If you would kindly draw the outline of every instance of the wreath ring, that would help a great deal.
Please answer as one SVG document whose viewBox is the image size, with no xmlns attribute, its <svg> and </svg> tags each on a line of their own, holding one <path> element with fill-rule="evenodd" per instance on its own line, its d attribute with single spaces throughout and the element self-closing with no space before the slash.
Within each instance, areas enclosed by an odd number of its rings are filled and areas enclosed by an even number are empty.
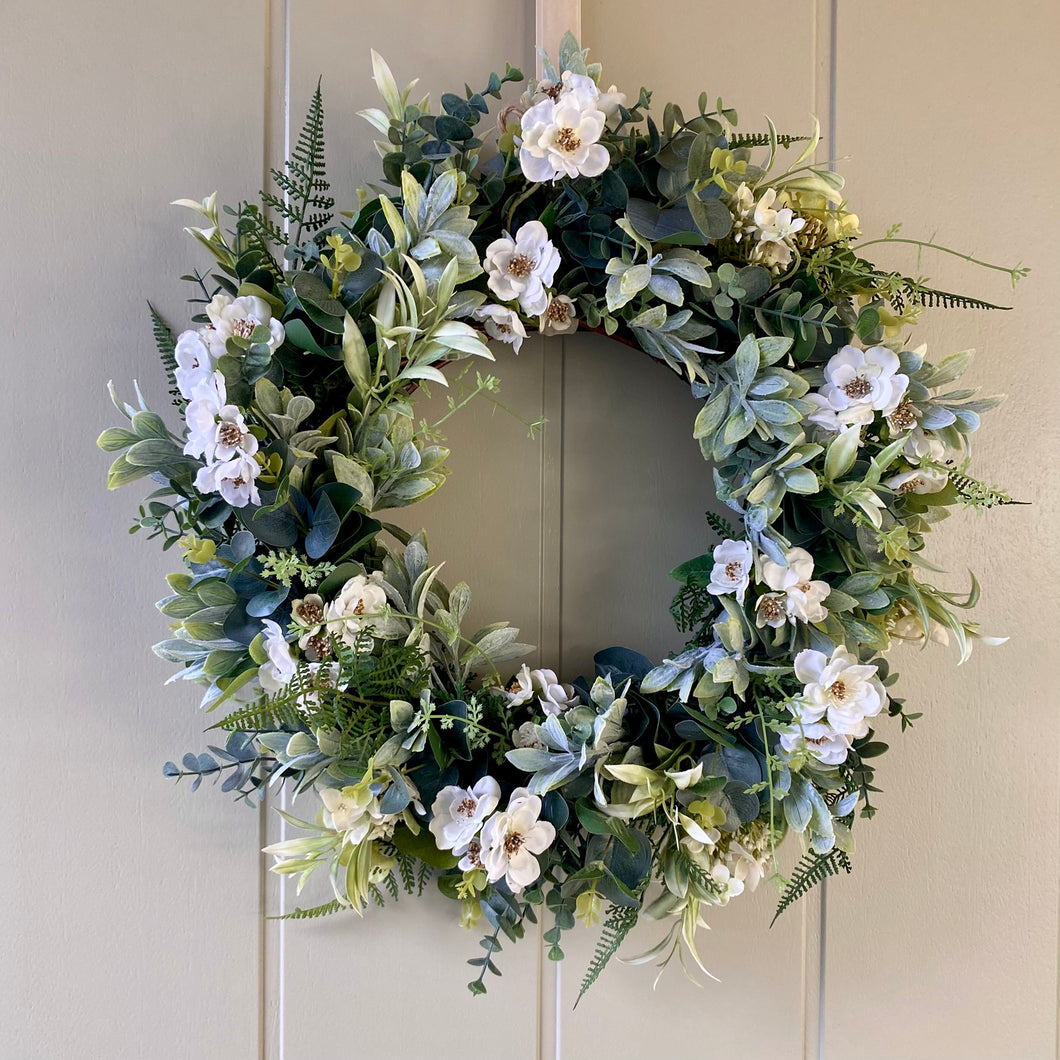
<svg viewBox="0 0 1060 1060">
<path fill-rule="evenodd" d="M 194 272 L 196 325 L 176 336 L 152 309 L 154 334 L 184 428 L 176 434 L 143 402 L 113 401 L 129 424 L 103 432 L 97 444 L 114 453 L 109 488 L 150 476 L 157 485 L 133 526 L 182 549 L 184 564 L 159 607 L 174 629 L 155 651 L 205 688 L 225 743 L 165 764 L 165 776 L 213 779 L 250 805 L 281 784 L 316 798 L 316 820 L 283 815 L 306 834 L 269 847 L 277 872 L 305 878 L 327 866 L 334 898 L 290 917 L 316 917 L 421 889 L 432 875 L 467 923 L 488 924 L 472 993 L 483 993 L 503 935 L 515 939 L 546 908 L 551 959 L 577 919 L 605 924 L 581 989 L 589 988 L 640 917 L 670 925 L 646 958 L 691 955 L 701 914 L 772 877 L 782 887 L 777 915 L 828 875 L 849 870 L 854 819 L 872 815 L 878 725 L 911 724 L 884 653 L 898 641 L 954 640 L 965 658 L 979 631 L 957 612 L 976 603 L 978 584 L 961 598 L 923 581 L 921 554 L 929 526 L 959 504 L 985 509 L 1012 499 L 968 475 L 969 438 L 996 400 L 949 388 L 971 362 L 966 352 L 932 363 L 904 337 L 924 306 L 999 308 L 874 266 L 859 253 L 873 242 L 928 244 L 896 237 L 859 243 L 859 218 L 845 207 L 842 177 L 813 160 L 820 128 L 805 136 L 738 133 L 736 112 L 702 94 L 692 119 L 671 103 L 653 120 L 650 94 L 602 90 L 601 71 L 568 33 L 556 64 L 497 114 L 496 137 L 480 138 L 479 127 L 518 69 L 490 75 L 483 90 L 416 102 L 373 52 L 383 107 L 361 112 L 377 129 L 386 193 L 357 192 L 357 208 L 336 218 L 324 167 L 323 108 L 319 83 L 296 149 L 261 200 L 219 213 L 216 198 L 178 201 L 205 218 L 189 231 L 214 258 L 213 274 Z M 532 327 L 549 336 L 587 327 L 639 348 L 684 378 L 702 404 L 693 428 L 728 518 L 708 514 L 713 547 L 678 567 L 672 612 L 685 646 L 657 664 L 628 648 L 598 652 L 595 675 L 567 682 L 550 669 L 510 668 L 531 650 L 505 622 L 467 633 L 468 585 L 444 586 L 424 540 L 374 516 L 429 496 L 446 478 L 439 424 L 417 423 L 413 398 L 425 386 L 457 384 L 452 409 L 496 388 L 487 338 L 518 348 Z M 777 868 L 776 845 L 793 833 L 804 855 L 789 878 Z"/>
</svg>

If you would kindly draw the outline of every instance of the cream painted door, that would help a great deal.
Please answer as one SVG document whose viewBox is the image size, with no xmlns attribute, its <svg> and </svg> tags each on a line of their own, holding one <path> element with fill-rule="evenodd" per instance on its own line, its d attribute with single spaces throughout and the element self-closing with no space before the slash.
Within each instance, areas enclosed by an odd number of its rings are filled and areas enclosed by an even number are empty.
<svg viewBox="0 0 1060 1060">
<path fill-rule="evenodd" d="M 148 607 L 169 565 L 150 544 L 124 539 L 132 496 L 100 493 L 105 461 L 90 444 L 109 419 L 102 382 L 140 377 L 151 397 L 162 393 L 141 306 L 149 296 L 171 320 L 183 319 L 181 273 L 196 260 L 168 200 L 218 191 L 228 201 L 253 193 L 296 129 L 318 75 L 323 75 L 331 173 L 339 202 L 376 173 L 370 132 L 355 112 L 374 103 L 368 48 L 434 94 L 482 78 L 506 60 L 532 69 L 538 24 L 526 0 L 377 4 L 306 0 L 158 5 L 7 1 L 0 50 L 0 199 L 8 208 L 3 359 L 9 391 L 3 448 L 6 696 L 9 850 L 0 896 L 10 924 L 0 972 L 0 1060 L 213 1056 L 298 1060 L 337 1055 L 526 1060 L 669 1060 L 721 1056 L 887 1060 L 1043 1060 L 1057 1055 L 1057 702 L 1052 688 L 1057 580 L 1055 453 L 1059 268 L 1056 190 L 1060 16 L 1046 5 L 917 0 L 717 3 L 553 0 L 542 5 L 546 42 L 559 20 L 576 22 L 611 83 L 691 103 L 702 88 L 740 109 L 742 128 L 802 128 L 819 114 L 870 239 L 892 223 L 993 260 L 1021 257 L 1035 272 L 1013 295 L 993 276 L 941 257 L 893 262 L 1017 308 L 1011 314 L 933 313 L 919 330 L 935 352 L 979 347 L 976 382 L 1011 396 L 983 433 L 979 468 L 1037 506 L 957 518 L 940 530 L 934 556 L 967 555 L 984 577 L 983 626 L 1014 639 L 957 670 L 911 653 L 901 668 L 923 719 L 886 760 L 878 818 L 860 829 L 856 871 L 767 930 L 774 897 L 765 890 L 714 914 L 701 950 L 722 981 L 697 990 L 672 969 L 652 994 L 650 970 L 613 965 L 575 1012 L 572 1005 L 593 938 L 574 940 L 562 968 L 549 964 L 535 938 L 502 953 L 504 977 L 477 1001 L 463 987 L 475 943 L 439 896 L 320 922 L 282 925 L 262 917 L 294 905 L 256 851 L 279 827 L 206 789 L 194 795 L 161 780 L 159 763 L 201 743 L 194 693 L 160 686 L 168 671 L 145 650 L 163 631 Z M 711 479 L 689 436 L 695 407 L 679 381 L 633 350 L 583 335 L 498 351 L 499 398 L 525 420 L 549 421 L 534 441 L 518 419 L 483 402 L 450 421 L 453 477 L 440 494 L 400 516 L 425 526 L 450 580 L 469 579 L 481 620 L 511 619 L 565 675 L 587 671 L 594 649 L 622 642 L 657 656 L 674 645 L 665 571 L 704 548 Z"/>
</svg>

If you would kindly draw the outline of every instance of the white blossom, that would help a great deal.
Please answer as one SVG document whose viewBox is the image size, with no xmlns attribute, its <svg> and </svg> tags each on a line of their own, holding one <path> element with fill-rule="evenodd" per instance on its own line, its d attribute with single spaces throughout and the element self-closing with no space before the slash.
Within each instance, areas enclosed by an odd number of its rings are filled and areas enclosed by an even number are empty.
<svg viewBox="0 0 1060 1060">
<path fill-rule="evenodd" d="M 939 462 L 945 457 L 945 445 L 938 437 L 916 426 L 910 432 L 902 452 L 904 457 L 912 464 L 918 464 L 924 460 Z"/>
<path fill-rule="evenodd" d="M 573 686 L 567 683 L 561 683 L 556 672 L 550 669 L 536 669 L 529 672 L 533 690 L 537 695 L 539 703 L 546 714 L 559 714 L 570 707 L 578 704 L 580 700 Z"/>
<path fill-rule="evenodd" d="M 750 576 L 753 560 L 752 548 L 749 542 L 727 539 L 713 549 L 714 565 L 711 574 L 711 578 L 707 588 L 709 592 L 718 595 L 735 594 L 737 601 L 743 603 Z"/>
<path fill-rule="evenodd" d="M 828 613 L 823 603 L 831 591 L 828 583 L 822 580 L 813 580 L 814 561 L 811 555 L 804 549 L 796 547 L 785 552 L 786 565 L 781 565 L 763 555 L 761 562 L 761 567 L 764 580 L 770 589 L 785 594 L 784 606 L 787 617 L 793 624 L 796 620 L 813 624 L 824 621 Z M 757 624 L 779 625 L 775 621 Z M 760 616 L 762 605 L 760 600 L 759 611 Z"/>
<path fill-rule="evenodd" d="M 512 734 L 513 745 L 518 748 L 544 749 L 545 745 L 537 736 L 537 725 L 531 720 L 520 725 Z"/>
<path fill-rule="evenodd" d="M 281 322 L 273 318 L 269 304 L 262 298 L 255 296 L 243 296 L 233 299 L 229 294 L 217 293 L 205 309 L 211 324 L 203 332 L 204 339 L 215 361 L 226 352 L 227 340 L 233 336 L 249 339 L 256 326 L 263 325 L 269 327 L 270 335 L 268 346 L 273 353 L 284 341 L 285 331 Z"/>
<path fill-rule="evenodd" d="M 949 634 L 945 626 L 933 621 L 930 624 L 930 636 L 926 638 L 923 621 L 919 614 L 909 613 L 898 618 L 890 629 L 890 638 L 902 642 L 922 646 L 926 639 L 945 646 L 949 645 Z"/>
<path fill-rule="evenodd" d="M 554 181 L 562 177 L 597 176 L 606 170 L 610 162 L 609 152 L 599 141 L 606 123 L 606 114 L 593 102 L 583 105 L 584 95 L 577 91 L 561 92 L 556 102 L 547 98 L 529 108 L 522 116 L 519 161 L 524 175 L 532 182 Z"/>
<path fill-rule="evenodd" d="M 194 457 L 202 457 L 211 451 L 216 439 L 218 417 L 227 403 L 226 384 L 222 373 L 216 370 L 199 382 L 190 394 L 190 400 L 185 410 L 187 429 L 187 439 L 183 450 L 185 454 Z"/>
<path fill-rule="evenodd" d="M 325 807 L 324 822 L 326 826 L 344 833 L 344 840 L 353 845 L 361 843 L 377 830 L 383 828 L 387 817 L 380 811 L 378 797 L 373 794 L 369 785 L 362 783 L 341 788 L 322 788 L 318 790 Z"/>
<path fill-rule="evenodd" d="M 932 469 L 920 468 L 914 468 L 901 472 L 884 480 L 882 484 L 901 494 L 930 494 L 939 492 L 947 486 L 948 476 L 946 472 Z"/>
<path fill-rule="evenodd" d="M 839 765 L 846 760 L 850 746 L 850 737 L 836 733 L 826 722 L 802 722 L 796 721 L 780 730 L 779 741 L 783 750 L 792 755 L 803 753 L 808 754 L 826 766 Z"/>
<path fill-rule="evenodd" d="M 493 338 L 512 345 L 515 353 L 519 352 L 523 341 L 527 336 L 522 320 L 514 310 L 495 304 L 480 306 L 472 314 L 473 319 L 483 322 L 487 334 Z"/>
<path fill-rule="evenodd" d="M 211 378 L 214 368 L 214 360 L 199 330 L 186 330 L 179 335 L 176 341 L 174 355 L 177 366 L 174 375 L 176 384 L 182 396 L 187 400 L 191 400 L 196 389 Z"/>
<path fill-rule="evenodd" d="M 856 656 L 840 644 L 830 657 L 815 649 L 806 649 L 795 655 L 794 666 L 796 677 L 805 684 L 804 691 L 798 707 L 799 716 L 804 725 L 825 719 L 835 733 L 856 738 L 864 737 L 869 731 L 868 719 L 877 716 L 887 703 L 887 696 L 877 674 L 877 666 L 860 664 Z"/>
<path fill-rule="evenodd" d="M 534 697 L 534 684 L 531 672 L 527 664 L 523 664 L 518 672 L 501 692 L 507 697 L 509 707 L 521 706 L 527 703 Z"/>
<path fill-rule="evenodd" d="M 506 235 L 491 242 L 487 248 L 483 263 L 489 289 L 502 301 L 508 302 L 517 300 L 523 312 L 531 316 L 544 314 L 550 300 L 546 288 L 551 285 L 560 263 L 559 253 L 549 238 L 546 228 L 540 221 L 533 220 L 521 225 L 514 238 Z"/>
<path fill-rule="evenodd" d="M 556 833 L 552 824 L 541 819 L 542 803 L 540 797 L 529 794 L 526 788 L 517 788 L 511 795 L 506 811 L 496 813 L 486 821 L 481 834 L 481 861 L 490 883 L 504 878 L 513 893 L 519 893 L 538 878 L 541 870 L 536 855 L 543 853 L 554 841 Z"/>
<path fill-rule="evenodd" d="M 847 344 L 829 359 L 824 369 L 825 383 L 819 392 L 842 424 L 871 424 L 877 411 L 889 416 L 896 408 L 904 396 L 909 382 L 908 377 L 899 373 L 900 362 L 896 354 L 887 347 L 877 346 L 864 350 Z"/>
<path fill-rule="evenodd" d="M 223 499 L 233 507 L 243 507 L 249 504 L 260 504 L 260 497 L 255 481 L 262 469 L 257 461 L 238 450 L 230 459 L 209 464 L 199 470 L 194 481 L 195 488 L 202 493 L 219 492 Z"/>
<path fill-rule="evenodd" d="M 274 620 L 264 619 L 263 624 L 262 644 L 268 657 L 266 662 L 259 667 L 258 674 L 259 685 L 268 693 L 276 693 L 282 691 L 290 682 L 296 673 L 297 665 L 280 626 Z"/>
<path fill-rule="evenodd" d="M 401 636 L 405 631 L 400 619 L 385 614 L 387 603 L 386 593 L 382 585 L 384 575 L 379 571 L 374 571 L 369 575 L 359 574 L 346 581 L 339 593 L 328 606 L 327 613 L 328 628 L 351 647 L 356 647 L 370 627 L 372 635 L 385 639 Z"/>
<path fill-rule="evenodd" d="M 545 311 L 540 315 L 538 323 L 539 330 L 543 335 L 550 336 L 573 333 L 577 329 L 578 323 L 575 303 L 568 295 L 550 295 Z"/>
<path fill-rule="evenodd" d="M 501 789 L 497 781 L 488 775 L 482 778 L 471 788 L 448 786 L 440 790 L 432 806 L 432 820 L 428 826 L 440 850 L 451 850 L 459 854 L 465 853 L 471 840 L 478 834 L 484 821 L 496 808 L 500 800 Z"/>
</svg>

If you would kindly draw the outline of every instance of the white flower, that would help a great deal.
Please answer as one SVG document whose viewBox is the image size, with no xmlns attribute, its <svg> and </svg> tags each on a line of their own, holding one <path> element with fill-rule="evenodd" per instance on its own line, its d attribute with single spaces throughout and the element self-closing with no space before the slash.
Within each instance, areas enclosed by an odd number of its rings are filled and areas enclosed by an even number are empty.
<svg viewBox="0 0 1060 1060">
<path fill-rule="evenodd" d="M 901 616 L 896 620 L 890 630 L 890 636 L 895 640 L 920 646 L 924 644 L 925 636 L 923 621 L 918 614 L 912 613 Z M 935 622 L 930 622 L 930 641 L 946 646 L 949 644 L 949 634 L 945 627 Z"/>
<path fill-rule="evenodd" d="M 772 592 L 761 595 L 756 604 L 756 625 L 759 629 L 767 625 L 773 628 L 779 628 L 787 624 L 789 620 L 789 615 L 787 609 L 787 594 L 780 592 Z"/>
<path fill-rule="evenodd" d="M 497 781 L 488 775 L 482 778 L 471 788 L 448 786 L 440 790 L 432 806 L 432 818 L 429 828 L 440 850 L 452 850 L 459 854 L 465 853 L 470 842 L 479 832 L 485 819 L 497 806 L 500 800 L 501 789 Z"/>
<path fill-rule="evenodd" d="M 479 837 L 475 836 L 470 839 L 464 852 L 458 863 L 458 867 L 465 872 L 475 870 L 483 867 L 481 859 L 482 849 L 482 844 Z"/>
<path fill-rule="evenodd" d="M 735 594 L 737 601 L 743 604 L 753 560 L 750 542 L 727 539 L 713 549 L 714 565 L 711 574 L 711 579 L 707 587 L 709 592 L 718 595 Z"/>
<path fill-rule="evenodd" d="M 550 336 L 572 333 L 577 329 L 578 324 L 575 303 L 569 296 L 560 294 L 550 296 L 546 310 L 540 315 L 538 324 L 539 330 L 543 335 Z"/>
<path fill-rule="evenodd" d="M 216 360 L 225 353 L 227 340 L 234 336 L 248 340 L 257 326 L 266 325 L 270 330 L 269 347 L 273 353 L 283 343 L 286 332 L 281 322 L 272 318 L 271 309 L 264 299 L 254 296 L 244 296 L 233 299 L 230 295 L 219 292 L 205 308 L 211 324 L 202 333 L 211 354 Z"/>
<path fill-rule="evenodd" d="M 382 586 L 383 576 L 379 570 L 368 575 L 360 574 L 349 579 L 328 606 L 327 619 L 329 630 L 335 633 L 350 647 L 356 647 L 369 626 L 373 635 L 385 639 L 401 636 L 405 631 L 399 618 L 384 615 L 387 605 L 386 592 Z"/>
<path fill-rule="evenodd" d="M 512 345 L 516 354 L 519 352 L 523 341 L 527 334 L 522 321 L 515 311 L 500 305 L 492 304 L 480 307 L 473 312 L 472 317 L 484 323 L 485 330 L 491 337 Z"/>
<path fill-rule="evenodd" d="M 202 493 L 218 492 L 228 504 L 234 507 L 243 507 L 249 504 L 260 504 L 260 498 L 255 481 L 262 468 L 253 458 L 238 452 L 228 460 L 215 462 L 205 466 L 198 471 L 194 484 L 196 489 Z"/>
<path fill-rule="evenodd" d="M 546 714 L 559 714 L 570 707 L 578 704 L 580 700 L 572 684 L 560 682 L 557 674 L 552 669 L 534 669 L 529 675 L 533 689 L 538 697 L 538 701 Z"/>
<path fill-rule="evenodd" d="M 836 733 L 828 724 L 821 722 L 801 722 L 797 721 L 780 730 L 780 745 L 789 754 L 805 753 L 828 766 L 838 765 L 846 760 L 850 746 L 850 737 Z"/>
<path fill-rule="evenodd" d="M 910 433 L 902 452 L 906 459 L 912 464 L 918 464 L 925 459 L 938 462 L 944 458 L 946 449 L 944 444 L 940 439 L 917 426 Z"/>
<path fill-rule="evenodd" d="M 286 641 L 281 627 L 273 620 L 266 619 L 262 621 L 265 628 L 262 637 L 262 643 L 268 657 L 266 662 L 259 667 L 258 680 L 261 686 L 266 692 L 275 693 L 285 688 L 293 678 L 297 669 L 297 664 Z"/>
<path fill-rule="evenodd" d="M 200 331 L 186 330 L 177 337 L 174 354 L 177 367 L 174 374 L 177 387 L 184 398 L 190 400 L 198 387 L 210 380 L 214 369 L 213 359 Z"/>
<path fill-rule="evenodd" d="M 755 209 L 755 203 L 754 194 L 750 186 L 743 181 L 733 194 L 729 203 L 729 207 L 733 217 L 733 224 L 732 237 L 735 244 L 741 242 L 745 235 L 749 236 L 754 234 L 756 227 L 754 219 Z"/>
<path fill-rule="evenodd" d="M 883 484 L 901 494 L 913 493 L 918 494 L 927 494 L 936 493 L 944 489 L 948 481 L 948 476 L 945 472 L 937 470 L 914 468 L 900 473 L 883 480 Z"/>
<path fill-rule="evenodd" d="M 258 450 L 258 440 L 248 429 L 243 415 L 237 406 L 228 404 L 219 409 L 212 445 L 207 448 L 205 455 L 208 461 L 227 461 L 238 455 L 253 456 Z"/>
<path fill-rule="evenodd" d="M 742 894 L 745 888 L 744 882 L 732 874 L 728 865 L 721 861 L 716 861 L 709 872 L 717 891 L 715 902 L 719 905 L 725 905 L 733 898 Z"/>
<path fill-rule="evenodd" d="M 796 677 L 805 684 L 802 700 L 799 705 L 799 714 L 803 724 L 817 722 L 826 717 L 829 725 L 838 734 L 859 738 L 867 735 L 869 728 L 868 719 L 878 715 L 887 702 L 887 696 L 877 676 L 877 666 L 860 664 L 856 656 L 841 645 L 836 647 L 830 659 L 820 651 L 806 649 L 795 655 L 794 666 Z"/>
<path fill-rule="evenodd" d="M 554 841 L 557 832 L 551 823 L 540 820 L 542 802 L 538 796 L 529 795 L 526 788 L 517 788 L 512 794 L 506 811 L 495 813 L 483 826 L 481 838 L 482 849 L 481 861 L 490 883 L 504 878 L 512 891 L 517 894 L 538 878 L 541 870 L 536 855 L 543 853 Z"/>
<path fill-rule="evenodd" d="M 216 370 L 200 381 L 190 393 L 190 400 L 185 412 L 188 434 L 183 452 L 187 455 L 199 458 L 211 451 L 216 439 L 217 418 L 227 401 L 226 386 L 223 374 Z"/>
<path fill-rule="evenodd" d="M 533 679 L 532 675 L 527 664 L 523 664 L 519 671 L 502 691 L 507 698 L 509 707 L 521 706 L 530 701 L 534 694 Z"/>
<path fill-rule="evenodd" d="M 624 93 L 619 92 L 614 84 L 605 92 L 601 92 L 597 84 L 592 78 L 565 70 L 562 75 L 562 85 L 558 98 L 561 101 L 569 97 L 574 99 L 582 110 L 594 108 L 603 112 L 608 122 L 619 115 L 619 108 L 625 105 L 627 98 Z"/>
<path fill-rule="evenodd" d="M 532 220 L 522 225 L 513 239 L 507 235 L 491 242 L 487 248 L 483 263 L 489 289 L 502 301 L 518 301 L 523 312 L 531 316 L 544 314 L 548 306 L 549 298 L 545 288 L 551 285 L 560 263 L 560 255 L 549 238 L 547 230 L 540 221 Z"/>
<path fill-rule="evenodd" d="M 786 565 L 781 565 L 763 555 L 761 562 L 763 577 L 770 589 L 785 594 L 784 606 L 788 619 L 793 623 L 797 620 L 809 623 L 823 622 L 828 614 L 823 602 L 830 592 L 830 585 L 822 580 L 812 580 L 814 565 L 813 557 L 804 549 L 796 547 L 785 552 Z M 771 619 L 761 620 L 763 603 L 759 600 L 758 624 L 780 625 Z"/>
<path fill-rule="evenodd" d="M 518 748 L 544 749 L 545 745 L 537 736 L 537 727 L 534 722 L 528 721 L 519 726 L 512 734 L 513 745 Z"/>
<path fill-rule="evenodd" d="M 554 181 L 562 177 L 597 176 L 606 170 L 611 160 L 607 148 L 598 143 L 606 122 L 605 112 L 592 103 L 583 107 L 583 95 L 575 90 L 567 93 L 561 92 L 557 100 L 545 99 L 529 108 L 523 115 L 519 159 L 523 174 L 532 182 Z"/>
<path fill-rule="evenodd" d="M 766 190 L 756 204 L 754 216 L 760 242 L 787 243 L 805 226 L 805 220 L 796 216 L 793 210 L 787 206 L 776 210 L 774 204 L 777 198 L 777 191 L 771 188 Z"/>
<path fill-rule="evenodd" d="M 863 350 L 847 344 L 831 357 L 824 369 L 825 383 L 819 392 L 842 423 L 871 423 L 877 410 L 888 416 L 898 407 L 908 387 L 908 377 L 898 372 L 900 366 L 899 357 L 886 347 L 878 346 Z"/>
<path fill-rule="evenodd" d="M 367 839 L 373 830 L 384 825 L 385 817 L 380 811 L 378 799 L 371 791 L 368 785 L 363 783 L 357 785 L 338 788 L 322 788 L 318 790 L 325 807 L 324 822 L 326 826 L 345 833 L 344 840 L 354 846 Z"/>
</svg>

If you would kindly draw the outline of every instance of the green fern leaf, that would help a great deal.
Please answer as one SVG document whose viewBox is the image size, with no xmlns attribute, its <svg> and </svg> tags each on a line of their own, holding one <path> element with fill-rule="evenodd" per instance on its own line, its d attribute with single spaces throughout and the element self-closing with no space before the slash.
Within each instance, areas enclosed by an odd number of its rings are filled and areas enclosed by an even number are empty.
<svg viewBox="0 0 1060 1060">
<path fill-rule="evenodd" d="M 263 192 L 261 201 L 288 224 L 287 237 L 295 246 L 302 243 L 304 233 L 317 231 L 331 222 L 334 200 L 328 193 L 330 185 L 325 176 L 325 146 L 323 130 L 323 110 L 321 89 L 319 80 L 306 119 L 290 158 L 286 161 L 283 171 L 273 169 L 271 173 L 279 194 Z"/>
<path fill-rule="evenodd" d="M 148 304 L 149 312 L 151 317 L 153 334 L 156 346 L 170 385 L 170 393 L 173 398 L 173 403 L 179 407 L 184 404 L 184 400 L 176 384 L 175 373 L 177 366 L 175 358 L 175 342 L 171 330 L 149 301 Z"/>
<path fill-rule="evenodd" d="M 782 893 L 777 909 L 771 922 L 771 926 L 784 911 L 829 876 L 838 875 L 841 870 L 849 874 L 853 869 L 846 853 L 835 848 L 824 857 L 809 852 L 798 863 L 790 880 Z"/>
<path fill-rule="evenodd" d="M 767 147 L 771 142 L 769 133 L 733 133 L 728 139 L 728 145 L 729 149 L 742 148 Z M 809 137 L 805 135 L 777 134 L 776 141 L 782 148 L 788 148 L 792 143 L 809 141 Z"/>
<path fill-rule="evenodd" d="M 590 964 L 583 978 L 575 1007 L 589 988 L 595 983 L 607 965 L 617 952 L 627 936 L 637 922 L 640 912 L 640 906 L 612 906 L 605 921 Z"/>
<path fill-rule="evenodd" d="M 321 905 L 305 909 L 299 907 L 289 913 L 277 916 L 267 917 L 271 920 L 301 920 L 314 919 L 330 915 L 348 908 L 335 899 Z"/>
</svg>

